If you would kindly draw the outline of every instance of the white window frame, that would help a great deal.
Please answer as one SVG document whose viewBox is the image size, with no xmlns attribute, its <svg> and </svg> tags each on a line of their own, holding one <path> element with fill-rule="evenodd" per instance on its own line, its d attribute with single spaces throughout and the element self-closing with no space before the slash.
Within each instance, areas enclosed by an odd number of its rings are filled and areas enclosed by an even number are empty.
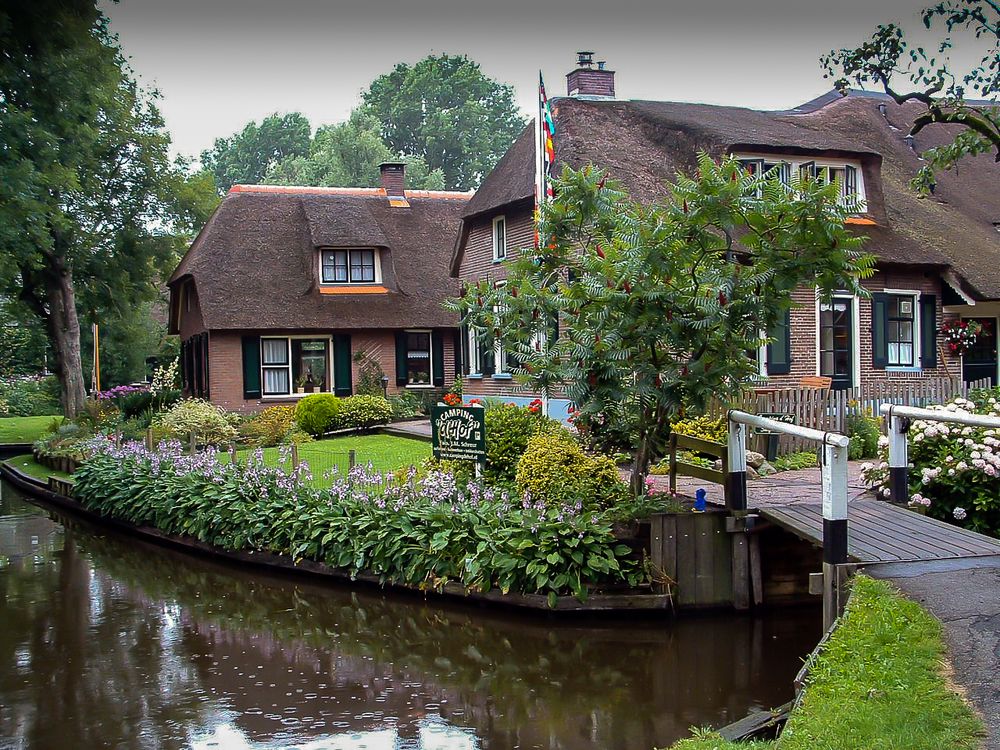
<svg viewBox="0 0 1000 750">
<path fill-rule="evenodd" d="M 852 350 L 851 354 L 852 370 L 852 379 L 851 388 L 857 388 L 861 382 L 860 311 L 860 298 L 845 291 L 840 291 L 831 295 L 830 302 L 839 299 L 849 299 L 852 303 Z M 818 288 L 815 288 L 815 346 L 814 350 L 815 360 L 815 375 L 821 376 L 821 306 L 824 302 Z"/>
<path fill-rule="evenodd" d="M 407 359 L 407 382 L 404 388 L 417 389 L 426 389 L 434 387 L 434 341 L 432 329 L 404 329 L 404 335 L 408 335 L 412 333 L 427 334 L 428 338 L 428 383 L 409 383 L 409 342 L 407 337 L 406 357 Z"/>
<path fill-rule="evenodd" d="M 333 343 L 332 336 L 314 335 L 272 335 L 260 337 L 260 368 L 261 400 L 287 399 L 292 398 L 298 399 L 311 394 L 300 394 L 295 392 L 296 388 L 293 377 L 292 340 L 325 340 L 327 344 L 326 368 L 329 375 L 330 390 L 326 391 L 315 391 L 313 392 L 333 393 L 335 389 L 333 362 Z M 264 392 L 265 384 L 264 369 L 286 369 L 288 373 L 288 379 L 290 392 L 286 394 L 268 394 Z M 264 340 L 282 340 L 286 342 L 287 365 L 265 365 L 264 360 L 264 351 L 263 344 Z"/>
<path fill-rule="evenodd" d="M 357 286 L 382 284 L 381 255 L 378 248 L 354 247 L 349 248 L 341 247 L 323 247 L 318 254 L 318 276 L 321 286 Z M 325 280 L 323 275 L 324 271 L 324 257 L 326 253 L 345 252 L 347 259 L 347 281 Z M 363 280 L 355 281 L 351 279 L 351 252 L 372 252 L 374 264 L 373 280 Z"/>
<path fill-rule="evenodd" d="M 759 152 L 738 152 L 730 155 L 741 162 L 761 161 L 776 164 L 785 163 L 789 165 L 789 175 L 798 174 L 801 167 L 810 164 L 814 164 L 817 171 L 827 168 L 831 168 L 843 170 L 849 166 L 854 168 L 857 180 L 857 191 L 858 213 L 866 213 L 868 208 L 866 187 L 861 161 L 856 159 L 841 159 L 818 157 L 797 156 Z M 842 183 L 842 197 L 846 180 Z"/>
<path fill-rule="evenodd" d="M 491 226 L 491 231 L 493 254 L 493 263 L 499 263 L 507 258 L 507 243 L 506 220 L 505 215 L 500 215 L 493 218 Z M 498 242 L 497 233 L 498 225 L 502 226 L 503 238 L 502 243 Z"/>
<path fill-rule="evenodd" d="M 501 337 L 497 337 L 494 342 L 494 369 L 491 377 L 499 377 L 502 379 L 511 377 L 507 367 L 507 359 L 506 352 L 502 344 Z M 506 280 L 500 280 L 496 282 L 497 289 L 506 285 Z M 503 310 L 499 305 L 493 308 L 494 313 L 499 315 Z"/>
<path fill-rule="evenodd" d="M 469 362 L 468 360 L 469 371 L 468 375 L 474 377 L 482 377 L 482 359 L 479 339 L 475 330 L 470 327 L 467 329 L 468 339 L 468 352 Z"/>
<path fill-rule="evenodd" d="M 921 369 L 921 349 L 920 292 L 916 290 L 900 289 L 883 289 L 881 292 L 889 296 L 911 297 L 913 304 L 913 324 L 912 328 L 913 340 L 912 344 L 913 354 L 913 363 L 909 365 L 904 364 L 892 363 L 889 353 L 889 345 L 888 334 L 886 341 L 887 371 L 913 371 Z"/>
</svg>

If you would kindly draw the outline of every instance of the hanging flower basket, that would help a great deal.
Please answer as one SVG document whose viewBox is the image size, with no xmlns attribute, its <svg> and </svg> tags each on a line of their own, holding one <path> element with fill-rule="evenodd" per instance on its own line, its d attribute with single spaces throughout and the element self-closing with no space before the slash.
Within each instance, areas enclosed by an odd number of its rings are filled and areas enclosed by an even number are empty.
<svg viewBox="0 0 1000 750">
<path fill-rule="evenodd" d="M 976 343 L 979 337 L 983 332 L 983 325 L 977 321 L 965 320 L 947 321 L 940 327 L 939 331 L 943 338 L 948 351 L 959 356 L 966 354 Z"/>
</svg>

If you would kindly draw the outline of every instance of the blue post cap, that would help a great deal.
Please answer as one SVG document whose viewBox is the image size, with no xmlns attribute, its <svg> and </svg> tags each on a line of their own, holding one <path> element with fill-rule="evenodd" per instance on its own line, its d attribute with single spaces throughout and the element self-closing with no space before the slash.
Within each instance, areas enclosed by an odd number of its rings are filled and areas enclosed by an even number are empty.
<svg viewBox="0 0 1000 750">
<path fill-rule="evenodd" d="M 696 490 L 696 495 L 694 509 L 695 512 L 704 512 L 706 509 L 706 491 L 703 487 Z"/>
</svg>

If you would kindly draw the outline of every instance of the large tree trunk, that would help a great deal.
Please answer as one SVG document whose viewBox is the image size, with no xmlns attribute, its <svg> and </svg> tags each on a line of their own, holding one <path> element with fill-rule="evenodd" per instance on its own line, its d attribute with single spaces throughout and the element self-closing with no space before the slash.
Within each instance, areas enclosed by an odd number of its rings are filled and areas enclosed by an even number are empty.
<svg viewBox="0 0 1000 750">
<path fill-rule="evenodd" d="M 86 393 L 82 370 L 80 328 L 76 306 L 74 286 L 71 273 L 59 259 L 45 274 L 45 290 L 48 309 L 46 323 L 54 357 L 53 371 L 59 380 L 61 389 L 61 400 L 66 418 L 74 418 L 82 411 L 86 398 Z"/>
</svg>

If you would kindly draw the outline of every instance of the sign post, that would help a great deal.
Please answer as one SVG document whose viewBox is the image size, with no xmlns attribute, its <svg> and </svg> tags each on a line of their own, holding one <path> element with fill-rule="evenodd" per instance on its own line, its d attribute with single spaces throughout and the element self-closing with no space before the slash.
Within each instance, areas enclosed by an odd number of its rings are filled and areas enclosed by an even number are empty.
<svg viewBox="0 0 1000 750">
<path fill-rule="evenodd" d="M 439 404 L 433 407 L 431 415 L 432 429 L 432 444 L 434 457 L 441 460 L 474 461 L 477 465 L 477 474 L 486 457 L 485 426 L 485 409 L 481 406 L 451 406 Z"/>
</svg>

